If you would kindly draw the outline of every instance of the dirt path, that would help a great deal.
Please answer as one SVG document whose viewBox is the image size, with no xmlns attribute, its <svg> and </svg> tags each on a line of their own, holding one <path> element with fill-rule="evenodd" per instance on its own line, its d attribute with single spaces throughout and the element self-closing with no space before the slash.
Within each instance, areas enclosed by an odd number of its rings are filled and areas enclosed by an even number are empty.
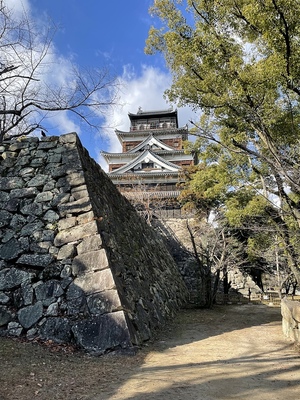
<svg viewBox="0 0 300 400">
<path fill-rule="evenodd" d="M 117 392 L 109 399 L 120 400 L 128 399 L 143 400 L 170 399 L 195 400 L 230 399 L 273 400 L 277 399 L 294 400 L 300 398 L 300 358 L 291 344 L 281 336 L 280 309 L 261 306 L 248 305 L 244 306 L 223 307 L 210 311 L 192 311 L 181 314 L 181 329 L 174 323 L 166 338 L 158 343 L 155 350 L 151 351 L 146 357 L 143 364 Z M 102 399 L 100 394 L 95 400 Z"/>
<path fill-rule="evenodd" d="M 181 312 L 175 322 L 168 326 L 156 342 L 141 350 L 134 356 L 111 356 L 97 358 L 89 357 L 79 354 L 58 354 L 38 346 L 31 346 L 14 342 L 13 347 L 15 352 L 12 360 L 8 358 L 9 352 L 0 353 L 0 389 L 3 393 L 1 400 L 57 399 L 72 400 L 210 400 L 218 399 L 285 400 L 294 400 L 300 398 L 300 359 L 298 350 L 282 335 L 280 309 L 255 305 L 219 306 L 212 310 L 185 310 Z M 0 346 L 9 342 L 1 340 Z M 25 362 L 28 368 L 24 374 Z"/>
</svg>

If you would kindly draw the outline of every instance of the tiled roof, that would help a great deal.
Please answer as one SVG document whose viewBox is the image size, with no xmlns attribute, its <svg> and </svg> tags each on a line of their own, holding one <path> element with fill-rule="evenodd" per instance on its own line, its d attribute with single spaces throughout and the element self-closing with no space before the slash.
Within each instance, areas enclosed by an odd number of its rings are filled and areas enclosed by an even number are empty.
<svg viewBox="0 0 300 400">
<path fill-rule="evenodd" d="M 167 116 L 177 116 L 177 110 L 170 109 L 164 110 L 152 110 L 146 111 L 148 110 L 143 111 L 142 109 L 139 109 L 137 113 L 128 113 L 129 118 L 132 119 L 138 119 L 148 116 L 150 117 L 153 116 L 157 117 L 162 116 L 162 117 Z"/>
<path fill-rule="evenodd" d="M 140 154 L 136 155 L 138 156 L 125 165 L 109 173 L 109 175 L 113 175 L 121 173 L 121 174 L 131 170 L 135 166 L 140 163 L 141 163 L 148 158 L 149 160 L 157 162 L 160 165 L 167 169 L 167 171 L 171 171 L 175 172 L 181 169 L 181 167 L 171 162 L 164 159 L 155 153 L 149 150 L 146 150 Z M 155 172 L 156 173 L 157 172 L 152 170 L 151 173 Z M 139 171 L 138 174 L 142 173 L 142 171 Z M 156 171 L 161 173 L 161 170 Z"/>
</svg>

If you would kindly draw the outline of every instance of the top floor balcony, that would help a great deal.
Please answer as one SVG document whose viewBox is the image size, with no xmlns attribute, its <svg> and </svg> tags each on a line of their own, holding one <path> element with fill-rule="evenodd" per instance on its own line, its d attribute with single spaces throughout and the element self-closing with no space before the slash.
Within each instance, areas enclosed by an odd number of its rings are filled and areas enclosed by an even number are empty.
<svg viewBox="0 0 300 400">
<path fill-rule="evenodd" d="M 175 122 L 158 122 L 154 123 L 138 123 L 130 127 L 130 131 L 134 131 L 153 130 L 172 129 L 176 128 L 176 126 Z"/>
</svg>

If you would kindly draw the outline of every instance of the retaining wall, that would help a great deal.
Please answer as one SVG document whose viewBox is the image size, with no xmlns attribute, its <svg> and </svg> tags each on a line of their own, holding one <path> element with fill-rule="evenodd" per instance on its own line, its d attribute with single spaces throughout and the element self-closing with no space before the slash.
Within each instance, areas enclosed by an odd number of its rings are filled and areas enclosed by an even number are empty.
<svg viewBox="0 0 300 400">
<path fill-rule="evenodd" d="M 0 145 L 0 318 L 0 334 L 33 338 L 49 339 L 63 343 L 75 343 L 88 351 L 100 354 L 116 348 L 127 348 L 149 340 L 155 330 L 162 326 L 168 318 L 172 318 L 187 299 L 187 290 L 176 265 L 160 237 L 138 215 L 131 204 L 121 195 L 97 163 L 91 159 L 75 133 L 55 137 L 36 138 L 26 137 Z"/>
<path fill-rule="evenodd" d="M 300 326 L 300 301 L 292 301 L 285 298 L 281 300 L 282 329 L 285 336 L 291 339 L 296 342 L 300 342 L 300 332 L 299 334 Z"/>
</svg>

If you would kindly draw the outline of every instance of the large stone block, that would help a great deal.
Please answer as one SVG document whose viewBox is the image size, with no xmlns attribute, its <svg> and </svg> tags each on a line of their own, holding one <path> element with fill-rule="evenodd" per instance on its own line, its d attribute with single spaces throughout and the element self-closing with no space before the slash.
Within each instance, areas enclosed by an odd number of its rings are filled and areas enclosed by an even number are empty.
<svg viewBox="0 0 300 400">
<path fill-rule="evenodd" d="M 24 182 L 22 178 L 18 177 L 0 177 L 0 186 L 1 190 L 6 190 L 19 189 L 23 188 L 24 184 Z"/>
<path fill-rule="evenodd" d="M 3 189 L 0 187 L 0 202 L 5 202 L 5 203 L 9 201 L 10 197 L 9 194 L 1 190 Z"/>
<path fill-rule="evenodd" d="M 72 202 L 70 202 L 63 204 L 58 205 L 58 209 L 61 217 L 68 215 L 66 214 L 77 214 L 89 211 L 92 209 L 89 197 L 85 197 Z"/>
<path fill-rule="evenodd" d="M 10 151 L 14 151 L 27 148 L 28 147 L 28 143 L 27 140 L 25 141 L 15 142 L 10 145 L 9 148 Z M 39 139 L 37 138 L 36 138 L 37 140 Z"/>
<path fill-rule="evenodd" d="M 27 184 L 28 187 L 42 187 L 46 184 L 49 179 L 49 175 L 39 174 L 35 175 Z"/>
<path fill-rule="evenodd" d="M 71 325 L 69 320 L 67 318 L 55 317 L 49 317 L 46 321 L 41 328 L 40 335 L 42 339 L 55 341 L 57 343 L 70 343 L 72 339 Z"/>
<path fill-rule="evenodd" d="M 39 221 L 35 222 L 29 223 L 22 227 L 20 234 L 22 236 L 30 236 L 34 234 L 37 231 L 43 228 L 44 227 L 44 223 L 42 221 Z"/>
<path fill-rule="evenodd" d="M 95 235 L 98 231 L 96 223 L 96 221 L 92 221 L 83 225 L 75 226 L 66 230 L 58 232 L 54 240 L 54 245 L 59 247 L 65 244 L 79 240 L 89 236 Z"/>
<path fill-rule="evenodd" d="M 87 274 L 79 276 L 74 280 L 74 284 L 81 288 L 84 292 L 89 294 L 98 292 L 106 290 L 115 289 L 116 287 L 114 279 L 112 273 L 110 269 L 105 269 L 105 270 Z"/>
<path fill-rule="evenodd" d="M 11 313 L 7 308 L 8 307 L 0 306 L 0 327 L 5 325 L 7 324 L 13 319 L 13 315 Z"/>
<path fill-rule="evenodd" d="M 54 256 L 51 254 L 23 254 L 18 258 L 17 263 L 20 264 L 27 265 L 36 267 L 43 268 L 49 265 L 54 260 Z"/>
<path fill-rule="evenodd" d="M 65 134 L 61 136 L 58 137 L 59 144 L 60 143 L 64 144 L 68 143 L 72 143 L 75 144 L 77 142 L 78 138 L 76 133 L 74 132 L 70 132 L 72 133 Z"/>
<path fill-rule="evenodd" d="M 16 269 L 17 268 L 7 268 L 0 271 L 0 290 L 7 290 L 18 287 L 19 286 L 24 283 L 29 282 L 31 279 L 31 274 L 28 272 Z"/>
<path fill-rule="evenodd" d="M 73 258 L 76 253 L 76 249 L 74 245 L 75 244 L 67 244 L 63 246 L 62 246 L 59 251 L 57 255 L 57 260 L 62 260 L 70 258 Z"/>
<path fill-rule="evenodd" d="M 33 305 L 23 308 L 18 311 L 18 318 L 20 323 L 24 328 L 28 329 L 30 328 L 43 317 L 43 306 L 41 301 L 39 301 Z"/>
<path fill-rule="evenodd" d="M 77 172 L 73 172 L 69 173 L 68 178 L 67 178 L 70 185 L 72 187 L 80 186 L 85 184 L 85 177 L 83 171 L 79 171 Z"/>
<path fill-rule="evenodd" d="M 12 260 L 18 257 L 23 251 L 20 243 L 16 238 L 12 238 L 4 244 L 0 245 L 0 258 L 4 260 Z"/>
<path fill-rule="evenodd" d="M 106 269 L 109 265 L 108 260 L 105 249 L 99 249 L 101 250 L 91 251 L 87 253 L 76 256 L 73 261 L 72 266 L 73 271 L 74 275 L 78 275 L 95 271 Z"/>
<path fill-rule="evenodd" d="M 74 215 L 74 217 L 72 217 L 61 219 L 58 222 L 58 230 L 61 231 L 66 230 L 75 226 L 77 221 L 77 219 Z"/>
<path fill-rule="evenodd" d="M 72 328 L 73 333 L 77 343 L 81 345 L 87 351 L 98 354 L 102 354 L 109 350 L 112 350 L 116 348 L 127 348 L 132 346 L 130 335 L 124 313 L 121 311 L 113 313 L 107 314 L 100 316 L 94 317 L 90 319 L 77 322 Z"/>
<path fill-rule="evenodd" d="M 122 308 L 121 302 L 117 290 L 108 290 L 100 293 L 96 293 L 92 294 L 87 297 L 87 303 L 89 310 L 92 315 L 100 315 L 106 313 L 110 313 L 114 311 L 121 310 Z"/>
<path fill-rule="evenodd" d="M 81 253 L 86 253 L 90 251 L 94 251 L 100 249 L 102 245 L 102 240 L 99 234 L 97 235 L 91 236 L 83 239 L 81 243 L 77 246 L 77 251 L 78 255 L 83 254 Z"/>
<path fill-rule="evenodd" d="M 46 150 L 50 149 L 55 148 L 57 144 L 57 140 L 56 140 L 44 140 L 39 142 L 38 149 L 46 149 Z M 50 139 L 50 137 L 48 138 Z M 52 138 L 54 138 L 53 136 Z"/>
<path fill-rule="evenodd" d="M 5 210 L 0 210 L 0 228 L 4 227 L 5 226 L 9 225 L 10 222 L 13 216 L 11 213 Z"/>
<path fill-rule="evenodd" d="M 72 188 L 71 194 L 75 199 L 76 200 L 89 196 L 89 194 L 86 185 L 82 185 L 77 187 Z"/>
<path fill-rule="evenodd" d="M 299 327 L 300 329 L 300 302 L 296 301 L 292 301 L 285 298 L 281 302 L 282 327 L 284 335 L 295 341 L 300 341 Z"/>
<path fill-rule="evenodd" d="M 36 202 L 31 202 L 33 203 L 28 204 L 21 208 L 21 213 L 25 215 L 32 215 L 41 216 L 43 213 L 43 208 L 41 204 Z"/>
<path fill-rule="evenodd" d="M 12 198 L 32 198 L 36 196 L 39 192 L 40 191 L 36 188 L 34 187 L 30 187 L 28 188 L 15 189 L 10 192 L 11 199 Z"/>
<path fill-rule="evenodd" d="M 50 202 L 53 198 L 54 196 L 52 192 L 50 191 L 45 191 L 38 194 L 37 195 L 35 199 L 35 201 L 39 203 L 43 203 Z"/>
<path fill-rule="evenodd" d="M 98 219 L 95 216 L 93 211 L 89 211 L 81 214 L 77 216 L 76 220 L 78 225 L 84 224 Z"/>
<path fill-rule="evenodd" d="M 88 314 L 86 298 L 86 293 L 79 287 L 75 284 L 71 283 L 67 291 L 67 307 L 68 315 L 73 316 L 83 315 L 87 315 Z"/>
<path fill-rule="evenodd" d="M 41 282 L 35 286 L 35 291 L 36 297 L 38 301 L 41 301 L 44 306 L 48 306 L 52 303 L 59 297 L 64 294 L 64 291 L 61 286 L 58 280 L 50 280 L 46 282 Z"/>
</svg>

